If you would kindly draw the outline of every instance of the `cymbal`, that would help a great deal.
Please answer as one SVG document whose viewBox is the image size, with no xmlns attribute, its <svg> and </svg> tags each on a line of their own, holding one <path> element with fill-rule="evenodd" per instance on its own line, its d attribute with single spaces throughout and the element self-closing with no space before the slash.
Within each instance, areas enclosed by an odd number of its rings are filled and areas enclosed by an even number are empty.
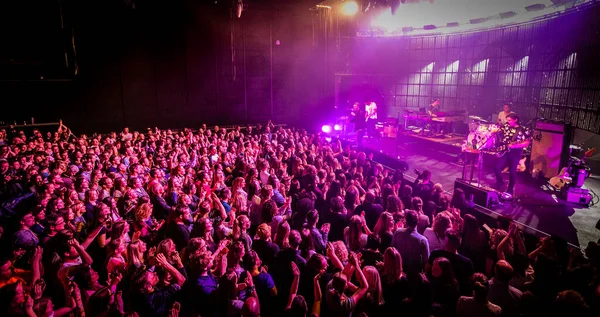
<svg viewBox="0 0 600 317">
<path fill-rule="evenodd" d="M 469 116 L 469 119 L 473 121 L 476 121 L 484 123 L 488 123 L 490 122 L 480 117 L 476 116 Z"/>
</svg>

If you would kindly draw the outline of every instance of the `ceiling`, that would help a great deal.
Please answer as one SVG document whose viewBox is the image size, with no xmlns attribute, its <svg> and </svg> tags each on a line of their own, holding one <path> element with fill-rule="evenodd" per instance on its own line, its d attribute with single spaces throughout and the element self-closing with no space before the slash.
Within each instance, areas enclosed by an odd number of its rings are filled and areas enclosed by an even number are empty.
<svg viewBox="0 0 600 317">
<path fill-rule="evenodd" d="M 443 33 L 462 32 L 477 29 L 495 27 L 510 24 L 527 22 L 534 19 L 562 12 L 569 8 L 587 3 L 594 0 L 408 0 L 400 4 L 396 12 L 393 16 L 389 7 L 393 0 L 354 0 L 364 8 L 367 3 L 371 3 L 370 9 L 365 13 L 359 11 L 356 18 L 360 20 L 360 30 L 377 29 L 386 33 L 397 33 L 403 28 L 415 28 L 408 35 L 427 33 Z M 339 10 L 345 3 L 353 0 L 330 0 L 323 3 L 332 6 L 334 10 Z M 436 26 L 435 32 L 422 29 L 426 25 Z M 538 5 L 535 10 L 526 10 L 527 6 Z M 458 23 L 458 27 L 446 27 L 448 23 Z M 500 13 L 511 12 L 515 13 L 501 17 Z"/>
</svg>

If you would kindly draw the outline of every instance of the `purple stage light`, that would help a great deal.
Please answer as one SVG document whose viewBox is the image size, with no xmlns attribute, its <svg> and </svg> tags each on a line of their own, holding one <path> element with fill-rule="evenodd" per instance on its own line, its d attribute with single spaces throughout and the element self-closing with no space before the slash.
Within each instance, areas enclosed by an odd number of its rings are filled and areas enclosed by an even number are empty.
<svg viewBox="0 0 600 317">
<path fill-rule="evenodd" d="M 333 128 L 334 128 L 335 131 L 341 131 L 342 129 L 342 128 L 339 124 L 335 124 Z"/>
<path fill-rule="evenodd" d="M 329 125 L 323 125 L 321 130 L 323 131 L 321 132 L 327 133 L 331 133 L 332 131 L 332 127 Z"/>
</svg>

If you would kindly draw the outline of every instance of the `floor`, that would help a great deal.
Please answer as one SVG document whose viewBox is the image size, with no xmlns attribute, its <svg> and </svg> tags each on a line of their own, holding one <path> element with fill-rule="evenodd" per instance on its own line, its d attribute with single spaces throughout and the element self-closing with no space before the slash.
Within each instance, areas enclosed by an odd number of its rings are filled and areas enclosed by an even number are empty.
<svg viewBox="0 0 600 317">
<path fill-rule="evenodd" d="M 533 180 L 529 173 L 524 172 L 519 174 L 519 178 L 515 189 L 515 199 L 490 208 L 478 206 L 477 210 L 492 217 L 505 216 L 511 218 L 532 234 L 541 235 L 555 235 L 561 237 L 574 246 L 585 246 L 590 241 L 596 241 L 600 239 L 600 229 L 595 228 L 600 219 L 600 205 L 598 196 L 594 197 L 592 203 L 597 203 L 588 207 L 564 201 L 560 193 L 551 189 L 545 180 Z M 441 183 L 448 193 L 452 193 L 456 178 L 462 178 L 463 165 L 459 160 L 460 146 L 462 137 L 455 137 L 443 139 L 426 138 L 416 135 L 399 134 L 397 139 L 384 138 L 377 140 L 365 138 L 363 142 L 364 147 L 367 152 L 371 151 L 376 154 L 374 159 L 387 166 L 395 168 L 399 161 L 405 161 L 409 168 L 404 176 L 408 178 L 414 178 L 414 169 L 432 171 L 432 180 L 437 183 Z M 484 157 L 484 166 L 481 176 L 481 183 L 486 184 L 495 184 L 490 162 L 494 158 Z M 585 187 L 600 194 L 600 178 L 591 177 L 586 180 Z M 354 136 L 346 136 L 346 141 L 356 143 Z M 478 173 L 474 172 L 474 179 L 477 179 Z M 470 176 L 467 168 L 467 179 Z"/>
</svg>

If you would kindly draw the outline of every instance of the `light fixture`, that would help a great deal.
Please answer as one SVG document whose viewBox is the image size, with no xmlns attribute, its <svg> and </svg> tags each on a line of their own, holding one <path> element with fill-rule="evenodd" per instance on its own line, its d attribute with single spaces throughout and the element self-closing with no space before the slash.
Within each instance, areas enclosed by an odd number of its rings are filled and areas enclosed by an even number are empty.
<svg viewBox="0 0 600 317">
<path fill-rule="evenodd" d="M 457 22 L 449 22 L 448 24 L 447 22 L 447 27 L 458 27 L 459 25 L 459 23 Z"/>
<path fill-rule="evenodd" d="M 394 15 L 395 15 L 400 5 L 400 0 L 392 0 L 391 3 L 391 14 Z"/>
<path fill-rule="evenodd" d="M 477 24 L 482 23 L 489 20 L 489 18 L 479 18 L 475 19 L 472 19 L 470 20 L 470 24 Z"/>
<path fill-rule="evenodd" d="M 244 5 L 243 0 L 234 0 L 234 7 L 235 13 L 237 18 L 241 18 L 242 12 L 244 9 Z"/>
<path fill-rule="evenodd" d="M 356 2 L 352 1 L 347 1 L 342 4 L 341 10 L 344 15 L 351 16 L 355 15 L 358 12 L 359 8 L 358 4 Z"/>
<path fill-rule="evenodd" d="M 513 11 L 509 11 L 507 12 L 503 12 L 499 14 L 500 18 L 502 19 L 509 18 L 513 17 L 517 15 L 517 13 Z"/>
<path fill-rule="evenodd" d="M 329 125 L 323 125 L 321 129 L 321 130 L 323 133 L 327 133 L 328 134 L 332 132 L 332 127 Z"/>
<path fill-rule="evenodd" d="M 411 32 L 415 29 L 412 27 L 403 27 L 402 30 L 402 32 L 406 33 Z"/>
<path fill-rule="evenodd" d="M 341 131 L 342 129 L 341 125 L 337 124 L 335 124 L 333 128 L 335 131 Z"/>
<path fill-rule="evenodd" d="M 526 11 L 531 12 L 538 11 L 542 10 L 546 8 L 545 4 L 539 3 L 540 4 L 535 4 L 525 7 Z"/>
<path fill-rule="evenodd" d="M 426 25 L 422 28 L 424 28 L 424 30 L 432 30 L 436 29 L 436 26 L 434 25 Z"/>
</svg>

